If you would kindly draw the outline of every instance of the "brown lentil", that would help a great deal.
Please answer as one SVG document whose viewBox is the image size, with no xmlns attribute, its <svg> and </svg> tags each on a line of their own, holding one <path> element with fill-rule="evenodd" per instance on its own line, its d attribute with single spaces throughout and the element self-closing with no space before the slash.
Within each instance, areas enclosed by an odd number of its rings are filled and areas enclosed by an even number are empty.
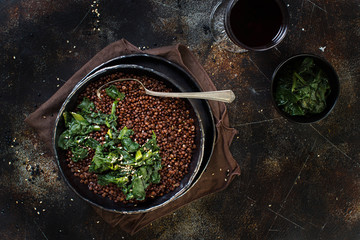
<svg viewBox="0 0 360 240">
<path fill-rule="evenodd" d="M 147 189 L 146 199 L 162 196 L 180 186 L 180 182 L 188 172 L 188 167 L 192 157 L 192 151 L 196 148 L 195 141 L 195 130 L 194 119 L 191 118 L 189 105 L 183 99 L 169 98 L 162 98 L 145 95 L 144 91 L 139 84 L 134 81 L 125 81 L 112 84 L 125 94 L 125 98 L 117 103 L 116 114 L 118 117 L 118 130 L 126 126 L 134 131 L 132 139 L 142 145 L 155 131 L 160 149 L 160 155 L 162 158 L 162 168 L 160 171 L 161 180 L 159 184 L 150 184 Z M 116 73 L 100 79 L 100 81 L 90 83 L 86 88 L 79 96 L 78 103 L 80 103 L 85 96 L 94 103 L 97 111 L 110 114 L 113 101 L 105 92 L 105 88 L 101 90 L 101 100 L 96 95 L 96 91 L 99 87 L 108 82 L 120 78 L 138 78 L 147 88 L 155 91 L 168 92 L 173 91 L 163 83 L 155 79 L 144 76 L 137 76 L 130 74 Z M 94 154 L 94 150 L 90 149 L 88 157 L 78 162 L 71 161 L 71 151 L 67 151 L 67 165 L 76 177 L 80 179 L 81 183 L 88 185 L 89 190 L 108 198 L 116 202 L 128 203 L 129 202 L 137 202 L 134 200 L 126 201 L 123 192 L 114 184 L 102 186 L 97 183 L 97 175 L 88 171 L 91 160 Z M 101 131 L 91 133 L 88 135 L 103 144 L 108 128 L 105 126 L 101 126 Z"/>
</svg>

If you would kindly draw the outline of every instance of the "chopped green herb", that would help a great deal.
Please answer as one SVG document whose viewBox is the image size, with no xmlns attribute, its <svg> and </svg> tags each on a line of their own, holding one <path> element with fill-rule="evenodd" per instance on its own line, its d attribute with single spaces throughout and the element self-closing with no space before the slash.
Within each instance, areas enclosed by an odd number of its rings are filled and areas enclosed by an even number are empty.
<svg viewBox="0 0 360 240">
<path fill-rule="evenodd" d="M 112 105 L 112 109 L 110 115 L 107 115 L 105 118 L 105 123 L 107 127 L 115 130 L 117 125 L 116 107 L 116 106 L 118 103 L 118 101 L 114 101 Z"/>
<path fill-rule="evenodd" d="M 72 160 L 76 162 L 88 156 L 88 152 L 87 148 L 89 147 L 94 149 L 99 144 L 96 140 L 92 139 L 87 136 L 90 133 L 94 131 L 99 131 L 101 130 L 100 126 L 95 124 L 91 124 L 85 117 L 86 112 L 82 112 L 78 113 L 74 112 L 65 112 L 63 113 L 66 129 L 59 137 L 58 142 L 58 146 L 63 149 L 67 150 L 71 150 L 73 155 Z M 84 101 L 80 105 L 84 106 L 83 103 L 87 101 L 85 98 Z"/>
<path fill-rule="evenodd" d="M 159 148 L 156 142 L 156 136 L 154 133 L 152 139 L 148 140 L 145 144 L 141 146 L 137 143 L 131 140 L 130 135 L 133 131 L 124 127 L 122 130 L 112 133 L 120 137 L 109 139 L 103 146 L 99 146 L 96 150 L 94 158 L 92 160 L 89 170 L 91 172 L 97 173 L 100 180 L 98 184 L 105 185 L 112 183 L 114 183 L 121 186 L 127 200 L 134 198 L 138 200 L 143 200 L 145 197 L 145 191 L 151 182 L 155 184 L 160 182 L 160 175 L 158 171 L 161 169 L 161 158 L 158 152 Z M 123 149 L 116 147 L 120 142 Z M 105 148 L 113 150 L 105 152 Z M 127 181 L 121 177 L 126 177 Z M 123 175 L 125 171 L 127 174 Z"/>
<path fill-rule="evenodd" d="M 112 85 L 111 86 L 105 89 L 107 95 L 111 97 L 112 99 L 117 100 L 119 98 L 121 100 L 123 100 L 125 96 L 124 93 L 122 93 L 118 90 L 116 86 Z"/>
<path fill-rule="evenodd" d="M 87 122 L 84 117 L 80 114 L 74 112 L 70 112 L 72 116 L 73 116 L 75 120 L 82 122 Z"/>
<path fill-rule="evenodd" d="M 78 108 L 81 109 L 82 112 L 91 113 L 94 108 L 95 110 L 95 106 L 94 103 L 89 100 L 88 98 L 84 98 L 82 102 L 78 105 Z"/>
<path fill-rule="evenodd" d="M 95 153 L 90 163 L 89 172 L 97 173 L 98 179 L 98 184 L 103 185 L 114 184 L 121 188 L 127 200 L 131 199 L 144 200 L 146 195 L 146 188 L 152 183 L 156 184 L 160 182 L 161 159 L 155 133 L 153 133 L 152 138 L 141 146 L 130 138 L 134 131 L 125 127 L 120 130 L 116 128 L 117 124 L 116 108 L 118 100 L 113 102 L 111 113 L 107 114 L 95 111 L 95 106 L 89 99 L 84 98 L 82 102 L 76 107 L 81 111 L 77 112 L 64 112 L 63 117 L 64 117 L 66 130 L 59 136 L 58 143 L 59 148 L 72 151 L 72 160 L 76 162 L 87 157 L 89 148 L 94 149 Z M 87 135 L 94 131 L 100 131 L 102 126 L 109 128 L 105 137 L 105 142 L 101 144 L 97 141 Z"/>
<path fill-rule="evenodd" d="M 98 183 L 101 185 L 107 185 L 111 183 L 115 184 L 119 187 L 121 188 L 125 187 L 125 185 L 129 182 L 129 178 L 126 176 L 120 176 L 122 175 L 115 171 L 114 172 L 104 175 L 99 175 L 98 178 Z"/>
<path fill-rule="evenodd" d="M 129 129 L 125 126 L 120 132 L 118 136 L 118 139 L 121 139 L 126 138 L 133 134 L 133 131 L 130 129 Z"/>
<path fill-rule="evenodd" d="M 296 115 L 300 116 L 309 115 L 320 113 L 326 108 L 326 101 L 327 97 L 330 93 L 330 86 L 326 75 L 319 66 L 315 65 L 314 59 L 310 57 L 306 57 L 300 62 L 294 62 L 294 64 L 288 66 L 279 73 L 279 80 L 276 89 L 275 96 L 275 100 L 277 104 L 282 110 L 291 115 Z"/>
</svg>

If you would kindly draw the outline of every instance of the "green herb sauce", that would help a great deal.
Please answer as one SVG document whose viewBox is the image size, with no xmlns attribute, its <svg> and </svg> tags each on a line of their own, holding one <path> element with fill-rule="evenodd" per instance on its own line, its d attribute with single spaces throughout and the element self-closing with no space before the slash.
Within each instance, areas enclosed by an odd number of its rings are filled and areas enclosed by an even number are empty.
<svg viewBox="0 0 360 240">
<path fill-rule="evenodd" d="M 330 92 L 330 86 L 326 75 L 319 66 L 316 65 L 313 58 L 309 57 L 305 57 L 304 59 L 287 66 L 280 72 L 278 74 L 279 79 L 276 88 L 275 97 L 275 101 L 279 108 L 290 115 L 297 116 L 303 116 L 321 113 L 326 107 L 326 100 Z"/>
</svg>

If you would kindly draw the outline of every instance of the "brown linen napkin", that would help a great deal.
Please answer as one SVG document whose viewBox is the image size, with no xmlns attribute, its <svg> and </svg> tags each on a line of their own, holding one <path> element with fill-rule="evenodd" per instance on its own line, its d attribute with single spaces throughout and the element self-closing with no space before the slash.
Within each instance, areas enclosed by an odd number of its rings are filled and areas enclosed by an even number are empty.
<svg viewBox="0 0 360 240">
<path fill-rule="evenodd" d="M 171 202 L 163 207 L 147 213 L 126 215 L 110 212 L 94 207 L 95 211 L 107 222 L 112 226 L 118 226 L 125 231 L 131 234 L 135 233 L 153 221 L 172 212 L 188 203 L 207 195 L 225 189 L 236 175 L 240 175 L 240 170 L 239 166 L 230 153 L 229 147 L 237 130 L 229 127 L 229 120 L 225 104 L 221 102 L 209 101 L 211 109 L 215 118 L 217 133 L 217 138 L 212 156 L 206 170 L 196 184 L 185 194 L 181 197 Z M 102 63 L 119 56 L 134 53 L 138 53 L 142 51 L 127 41 L 122 39 L 107 46 L 97 54 L 79 70 L 47 101 L 25 119 L 26 123 L 33 127 L 47 147 L 52 151 L 52 137 L 55 119 L 60 108 L 66 98 L 78 81 L 79 81 L 94 68 Z M 216 90 L 216 88 L 201 65 L 187 47 L 177 43 L 177 45 L 148 50 L 143 52 L 160 56 L 178 64 L 191 73 L 203 90 L 204 91 Z"/>
</svg>

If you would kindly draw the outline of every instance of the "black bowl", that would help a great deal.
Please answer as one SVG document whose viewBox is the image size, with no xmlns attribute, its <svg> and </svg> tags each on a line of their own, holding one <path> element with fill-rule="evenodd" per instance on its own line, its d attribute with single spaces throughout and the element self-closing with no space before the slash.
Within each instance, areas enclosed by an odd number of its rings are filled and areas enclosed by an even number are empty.
<svg viewBox="0 0 360 240">
<path fill-rule="evenodd" d="M 204 116 L 208 116 L 208 110 L 203 105 L 204 100 L 192 99 L 186 100 L 192 108 L 192 116 L 195 121 L 196 131 L 195 143 L 198 147 L 193 153 L 193 157 L 188 169 L 188 173 L 182 180 L 179 186 L 173 191 L 156 198 L 134 204 L 130 203 L 126 204 L 120 203 L 116 203 L 89 190 L 87 185 L 80 183 L 80 179 L 73 176 L 69 168 L 67 168 L 64 153 L 57 145 L 58 138 L 64 129 L 64 122 L 62 116 L 63 112 L 74 108 L 76 104 L 76 100 L 78 96 L 86 87 L 90 82 L 97 81 L 102 77 L 116 72 L 120 72 L 139 75 L 146 75 L 161 81 L 176 91 L 199 91 L 196 89 L 188 89 L 183 82 L 177 82 L 163 74 L 154 70 L 140 66 L 123 64 L 103 68 L 86 77 L 85 79 L 78 83 L 69 95 L 61 108 L 57 117 L 54 131 L 53 142 L 54 149 L 60 171 L 69 187 L 84 200 L 102 209 L 109 211 L 126 214 L 132 214 L 148 212 L 164 206 L 180 196 L 191 187 L 198 174 L 201 167 L 205 149 L 205 134 L 209 127 L 204 125 L 204 122 L 209 122 L 210 119 L 204 119 Z"/>
<path fill-rule="evenodd" d="M 321 120 L 325 118 L 331 112 L 335 105 L 337 101 L 339 95 L 340 89 L 339 79 L 337 74 L 333 67 L 324 59 L 318 56 L 311 54 L 300 54 L 291 57 L 281 63 L 275 70 L 272 76 L 271 94 L 273 103 L 277 111 L 284 117 L 290 121 L 298 123 L 313 123 Z M 311 57 L 314 61 L 315 65 L 319 66 L 322 70 L 327 76 L 330 87 L 330 93 L 326 99 L 326 107 L 322 112 L 314 114 L 310 114 L 302 116 L 296 115 L 291 115 L 286 112 L 277 104 L 275 100 L 275 96 L 276 90 L 278 85 L 279 77 L 284 71 L 298 62 L 299 64 L 305 57 Z"/>
</svg>

